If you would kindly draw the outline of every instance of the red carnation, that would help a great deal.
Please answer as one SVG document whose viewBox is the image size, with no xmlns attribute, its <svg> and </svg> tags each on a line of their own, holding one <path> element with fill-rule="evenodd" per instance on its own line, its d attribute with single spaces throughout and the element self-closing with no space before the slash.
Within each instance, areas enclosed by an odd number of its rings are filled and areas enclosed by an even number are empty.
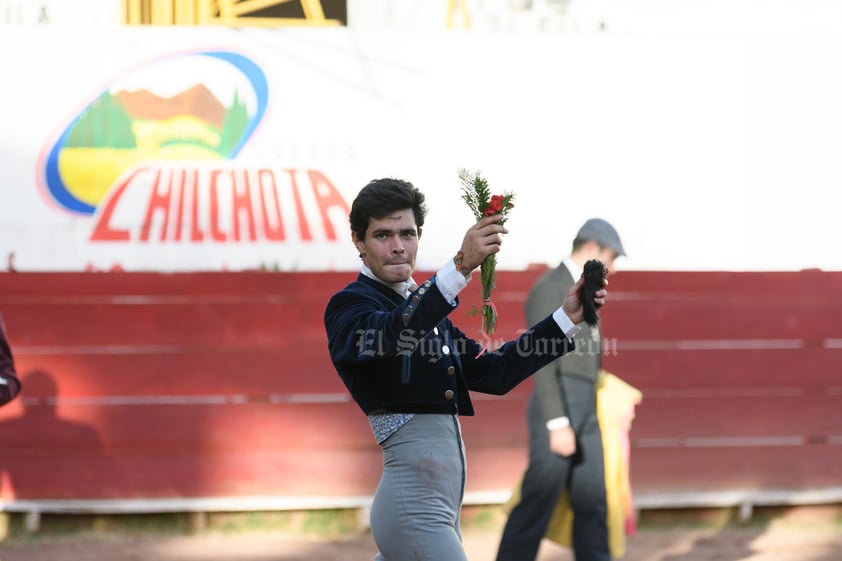
<svg viewBox="0 0 842 561">
<path fill-rule="evenodd" d="M 492 195 L 489 203 L 487 207 L 484 212 L 484 216 L 491 216 L 502 212 L 505 197 L 502 195 Z"/>
</svg>

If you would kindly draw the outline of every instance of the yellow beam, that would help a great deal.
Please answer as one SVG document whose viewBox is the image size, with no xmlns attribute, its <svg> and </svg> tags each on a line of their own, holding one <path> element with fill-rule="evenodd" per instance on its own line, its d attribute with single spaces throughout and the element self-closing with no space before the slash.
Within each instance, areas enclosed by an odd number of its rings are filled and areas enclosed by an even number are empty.
<svg viewBox="0 0 842 561">
<path fill-rule="evenodd" d="M 259 10 L 288 2 L 290 0 L 244 0 L 240 2 L 232 2 L 230 13 L 235 16 L 238 16 Z"/>
<path fill-rule="evenodd" d="M 172 25 L 196 25 L 219 24 L 242 27 L 246 26 L 263 27 L 332 27 L 342 25 L 339 20 L 325 18 L 323 7 L 320 0 L 300 0 L 305 18 L 275 17 L 258 17 L 245 15 L 253 12 L 289 2 L 294 0 L 123 0 L 126 23 L 132 25 L 150 24 L 159 26 Z"/>
<path fill-rule="evenodd" d="M 138 25 L 142 24 L 142 0 L 124 0 L 126 21 L 127 25 Z"/>
<path fill-rule="evenodd" d="M 161 26 L 172 25 L 173 21 L 173 11 L 172 0 L 153 0 L 151 8 L 151 24 Z"/>
<path fill-rule="evenodd" d="M 215 17 L 215 11 L 217 8 L 217 4 L 216 0 L 197 0 L 197 8 L 196 23 L 200 25 L 209 24 Z"/>
<path fill-rule="evenodd" d="M 280 18 L 258 17 L 239 17 L 227 19 L 218 18 L 212 22 L 237 27 L 328 27 L 341 26 L 341 21 L 336 19 L 326 19 L 322 21 L 310 20 L 299 18 Z"/>
<path fill-rule="evenodd" d="M 217 2 L 219 10 L 219 19 L 223 20 L 226 24 L 233 20 L 237 15 L 235 11 L 236 0 L 218 0 Z M 213 18 L 213 12 L 211 12 L 212 16 Z"/>
<path fill-rule="evenodd" d="M 326 21 L 322 5 L 320 0 L 301 0 L 301 5 L 307 20 L 323 22 Z"/>
<path fill-rule="evenodd" d="M 175 0 L 175 6 L 174 23 L 177 25 L 194 25 L 196 22 L 196 4 L 195 0 Z"/>
<path fill-rule="evenodd" d="M 237 2 L 230 2 L 230 14 L 237 16 L 254 12 L 263 9 L 287 3 L 294 0 L 244 0 Z M 300 1 L 306 20 L 321 21 L 325 20 L 324 12 L 320 0 L 300 0 Z"/>
<path fill-rule="evenodd" d="M 470 29 L 471 25 L 471 18 L 469 9 L 466 0 L 448 0 L 447 19 L 447 28 L 452 29 L 456 26 L 454 21 L 458 11 L 461 16 L 462 22 L 461 28 Z"/>
</svg>

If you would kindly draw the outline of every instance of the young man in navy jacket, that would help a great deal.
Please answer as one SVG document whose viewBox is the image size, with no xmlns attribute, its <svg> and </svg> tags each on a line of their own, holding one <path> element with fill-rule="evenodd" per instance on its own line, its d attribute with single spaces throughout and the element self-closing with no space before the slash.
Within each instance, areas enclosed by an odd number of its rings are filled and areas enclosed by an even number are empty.
<svg viewBox="0 0 842 561">
<path fill-rule="evenodd" d="M 458 304 L 458 294 L 467 285 L 473 271 L 488 256 L 498 252 L 506 228 L 499 224 L 499 216 L 484 217 L 468 229 L 455 256 L 430 278 L 416 284 L 412 276 L 425 216 L 424 195 L 409 182 L 388 178 L 371 181 L 353 201 L 350 217 L 352 239 L 363 262 L 359 278 L 331 297 L 324 315 L 330 358 L 351 395 L 367 417 L 384 455 L 383 473 L 371 509 L 371 527 L 381 561 L 466 561 L 458 525 L 466 477 L 465 457 L 458 415 L 474 415 L 468 390 L 502 395 L 545 365 L 573 349 L 572 339 L 583 319 L 578 293 L 582 280 L 572 287 L 554 312 L 496 350 L 481 353 L 482 346 L 453 325 L 448 317 Z M 598 307 L 604 304 L 605 288 L 594 293 Z"/>
</svg>

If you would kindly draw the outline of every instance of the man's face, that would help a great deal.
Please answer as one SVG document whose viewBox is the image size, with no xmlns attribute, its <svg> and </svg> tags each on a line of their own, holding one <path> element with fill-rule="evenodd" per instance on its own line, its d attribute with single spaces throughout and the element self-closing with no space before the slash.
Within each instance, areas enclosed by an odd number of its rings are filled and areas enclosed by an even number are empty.
<svg viewBox="0 0 842 561">
<path fill-rule="evenodd" d="M 606 266 L 609 275 L 615 273 L 615 261 L 617 258 L 617 253 L 613 250 L 606 247 L 602 247 L 599 251 L 597 258 Z"/>
<path fill-rule="evenodd" d="M 352 231 L 352 238 L 358 250 L 364 254 L 363 261 L 380 280 L 389 283 L 403 282 L 409 279 L 414 269 L 421 231 L 416 225 L 414 215 L 411 209 L 403 209 L 380 219 L 371 219 L 364 239 L 360 240 Z"/>
</svg>

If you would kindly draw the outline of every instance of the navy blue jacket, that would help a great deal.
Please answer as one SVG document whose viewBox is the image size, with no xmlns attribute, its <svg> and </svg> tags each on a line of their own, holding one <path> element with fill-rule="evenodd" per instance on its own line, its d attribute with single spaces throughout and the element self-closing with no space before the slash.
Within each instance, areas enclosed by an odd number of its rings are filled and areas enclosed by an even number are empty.
<svg viewBox="0 0 842 561">
<path fill-rule="evenodd" d="M 0 316 L 0 405 L 5 404 L 16 396 L 20 389 L 20 384 L 15 371 L 12 353 L 7 340 L 2 318 Z"/>
<path fill-rule="evenodd" d="M 425 282 L 405 299 L 385 285 L 360 274 L 357 280 L 334 295 L 327 305 L 324 317 L 331 360 L 354 400 L 366 414 L 391 412 L 475 414 L 468 390 L 498 395 L 504 394 L 542 367 L 573 348 L 553 318 L 549 316 L 535 325 L 515 340 L 477 358 L 482 346 L 454 326 L 447 316 L 456 308 L 446 301 L 435 283 L 435 277 Z"/>
</svg>

